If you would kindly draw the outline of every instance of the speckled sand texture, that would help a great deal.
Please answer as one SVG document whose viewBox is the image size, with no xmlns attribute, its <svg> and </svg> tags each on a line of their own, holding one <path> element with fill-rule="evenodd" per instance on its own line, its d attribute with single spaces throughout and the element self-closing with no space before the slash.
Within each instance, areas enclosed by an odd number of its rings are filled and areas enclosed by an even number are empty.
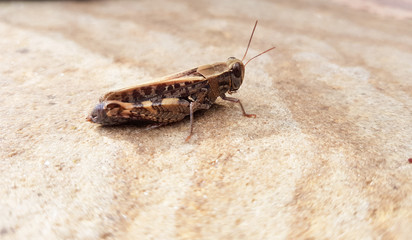
<svg viewBox="0 0 412 240">
<path fill-rule="evenodd" d="M 0 2 L 0 239 L 339 239 L 408 239 L 412 234 L 412 165 L 407 160 L 412 157 L 412 1 L 354 1 L 347 5 L 342 1 L 182 1 L 147 1 L 49 1 Z M 210 110 L 195 115 L 194 135 L 189 143 L 184 142 L 189 130 L 189 120 L 151 130 L 135 126 L 103 128 L 85 121 L 85 117 L 105 92 L 142 83 L 154 78 L 201 65 L 225 60 L 230 56 L 242 57 L 256 18 L 260 20 L 249 53 L 249 58 L 272 45 L 277 49 L 247 64 L 245 80 L 239 92 L 232 96 L 241 98 L 247 111 L 257 115 L 256 119 L 245 118 L 237 105 L 219 100 Z"/>
</svg>

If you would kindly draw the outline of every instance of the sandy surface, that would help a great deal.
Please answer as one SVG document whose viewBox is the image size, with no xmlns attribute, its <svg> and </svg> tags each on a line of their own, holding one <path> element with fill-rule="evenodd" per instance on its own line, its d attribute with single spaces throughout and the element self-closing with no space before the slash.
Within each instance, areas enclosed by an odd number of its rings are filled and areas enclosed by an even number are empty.
<svg viewBox="0 0 412 240">
<path fill-rule="evenodd" d="M 407 239 L 412 233 L 412 164 L 407 163 L 412 154 L 412 21 L 408 18 L 394 16 L 393 8 L 379 1 L 368 1 L 379 6 L 379 13 L 388 8 L 391 14 L 376 14 L 359 7 L 324 1 L 237 2 L 226 1 L 188 1 L 160 2 L 152 1 L 30 2 L 0 2 L 0 175 L 0 239 L 96 239 L 103 238 L 130 239 Z M 242 57 L 255 20 L 260 20 L 248 57 L 274 45 L 278 48 L 248 64 L 244 82 L 239 92 L 234 95 L 242 100 L 247 111 L 257 115 L 256 119 L 245 118 L 237 105 L 219 100 L 210 110 L 195 115 L 195 134 L 189 143 L 183 142 L 189 131 L 189 120 L 151 130 L 135 126 L 103 128 L 85 121 L 85 117 L 105 92 L 142 83 L 154 78 L 201 65 L 225 60 L 231 56 Z M 404 11 L 412 9 L 410 1 L 398 1 L 406 4 Z"/>
</svg>

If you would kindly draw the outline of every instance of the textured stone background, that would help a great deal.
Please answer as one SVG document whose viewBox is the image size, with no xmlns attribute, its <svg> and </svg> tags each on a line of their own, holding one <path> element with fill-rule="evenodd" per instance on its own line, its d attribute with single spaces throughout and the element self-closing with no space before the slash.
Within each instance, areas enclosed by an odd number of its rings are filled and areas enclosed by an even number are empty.
<svg viewBox="0 0 412 240">
<path fill-rule="evenodd" d="M 412 165 L 407 162 L 412 156 L 412 1 L 351 1 L 349 6 L 343 1 L 183 1 L 0 2 L 0 239 L 7 239 L 291 239 L 406 239 L 412 235 Z M 255 18 L 260 20 L 250 51 L 249 56 L 275 45 L 277 49 L 248 64 L 244 84 L 235 96 L 242 100 L 248 112 L 258 114 L 256 119 L 243 118 L 238 106 L 219 100 L 213 109 L 195 115 L 195 134 L 190 143 L 183 143 L 189 128 L 189 120 L 152 130 L 134 126 L 102 128 L 85 121 L 85 117 L 103 93 L 197 66 L 243 55 Z"/>
</svg>

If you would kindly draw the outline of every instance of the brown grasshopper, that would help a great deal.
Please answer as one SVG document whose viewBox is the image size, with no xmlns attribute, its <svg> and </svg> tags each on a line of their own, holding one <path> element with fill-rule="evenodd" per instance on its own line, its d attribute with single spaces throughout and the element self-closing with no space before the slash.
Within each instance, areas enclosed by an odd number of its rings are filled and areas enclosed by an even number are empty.
<svg viewBox="0 0 412 240">
<path fill-rule="evenodd" d="M 245 52 L 242 60 L 231 57 L 225 62 L 220 62 L 195 68 L 168 76 L 159 79 L 153 82 L 119 90 L 110 92 L 101 97 L 99 103 L 92 111 L 86 120 L 103 125 L 113 125 L 126 123 L 147 122 L 160 126 L 179 121 L 190 114 L 190 133 L 186 139 L 187 142 L 191 137 L 193 133 L 193 115 L 197 110 L 210 108 L 218 97 L 231 102 L 239 103 L 244 116 L 249 117 L 256 117 L 256 115 L 246 113 L 242 104 L 239 99 L 226 96 L 226 93 L 232 94 L 237 91 L 242 84 L 245 72 L 245 66 L 253 59 L 275 48 L 275 46 L 257 55 L 250 59 L 243 65 L 243 61 L 247 54 L 258 21 L 256 21 Z"/>
</svg>

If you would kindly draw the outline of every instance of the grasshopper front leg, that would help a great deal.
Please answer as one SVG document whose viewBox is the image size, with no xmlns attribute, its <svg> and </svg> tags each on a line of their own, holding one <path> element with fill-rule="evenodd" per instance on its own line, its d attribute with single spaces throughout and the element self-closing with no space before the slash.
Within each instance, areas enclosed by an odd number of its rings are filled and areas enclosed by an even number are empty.
<svg viewBox="0 0 412 240">
<path fill-rule="evenodd" d="M 227 96 L 223 94 L 221 97 L 223 100 L 231 101 L 232 102 L 239 103 L 240 106 L 242 111 L 243 115 L 250 118 L 250 117 L 255 118 L 256 118 L 256 115 L 254 114 L 248 114 L 246 113 L 242 104 L 240 100 L 236 98 L 231 97 L 227 97 Z"/>
</svg>

